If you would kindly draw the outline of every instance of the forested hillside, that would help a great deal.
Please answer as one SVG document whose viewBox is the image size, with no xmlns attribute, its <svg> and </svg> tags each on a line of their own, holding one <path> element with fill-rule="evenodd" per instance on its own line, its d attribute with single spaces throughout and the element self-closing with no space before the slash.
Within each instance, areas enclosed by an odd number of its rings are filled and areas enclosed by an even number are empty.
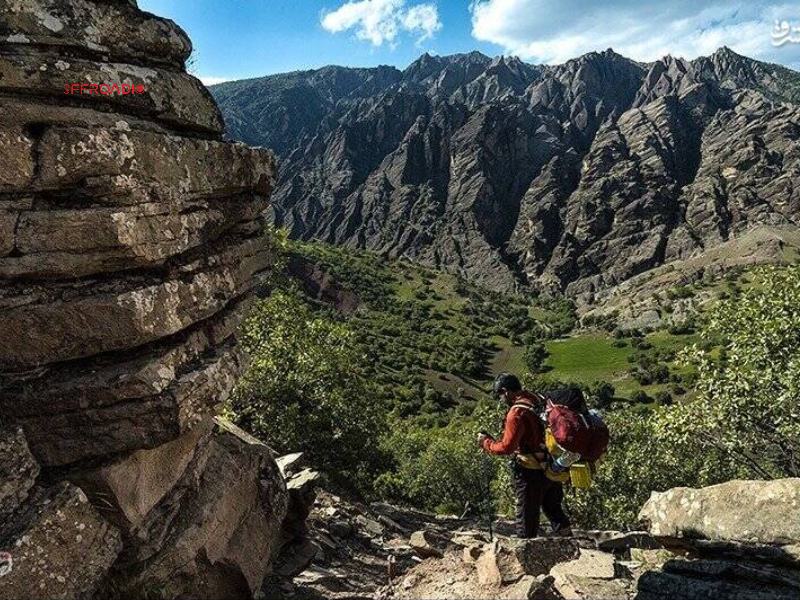
<svg viewBox="0 0 800 600">
<path fill-rule="evenodd" d="M 304 283 L 290 276 L 279 278 L 271 295 L 258 304 L 244 331 L 244 343 L 254 355 L 253 365 L 239 386 L 231 407 L 242 425 L 272 440 L 279 449 L 303 449 L 344 490 L 371 498 L 381 498 L 452 513 L 482 507 L 490 479 L 494 505 L 508 510 L 507 471 L 478 451 L 473 438 L 479 429 L 498 430 L 503 408 L 486 395 L 494 374 L 503 368 L 518 372 L 530 387 L 543 390 L 566 382 L 581 384 L 593 405 L 605 412 L 614 432 L 613 449 L 602 469 L 597 485 L 567 500 L 582 523 L 596 527 L 630 526 L 636 510 L 651 491 L 677 485 L 710 483 L 748 472 L 748 464 L 729 460 L 738 451 L 715 439 L 713 453 L 703 448 L 702 427 L 720 427 L 722 437 L 734 434 L 727 425 L 716 421 L 723 411 L 735 410 L 737 400 L 700 409 L 728 368 L 739 330 L 727 325 L 732 313 L 744 321 L 757 315 L 744 314 L 777 289 L 790 291 L 798 271 L 740 272 L 725 279 L 670 291 L 672 298 L 692 296 L 705 286 L 715 299 L 681 324 L 652 331 L 619 329 L 612 318 L 580 320 L 571 302 L 542 296 L 526 297 L 488 291 L 451 275 L 407 262 L 392 262 L 373 254 L 317 244 L 288 243 L 286 251 L 318 265 L 331 282 L 359 296 L 359 307 L 346 310 L 308 295 Z M 781 475 L 792 471 L 789 461 L 759 467 Z"/>
</svg>

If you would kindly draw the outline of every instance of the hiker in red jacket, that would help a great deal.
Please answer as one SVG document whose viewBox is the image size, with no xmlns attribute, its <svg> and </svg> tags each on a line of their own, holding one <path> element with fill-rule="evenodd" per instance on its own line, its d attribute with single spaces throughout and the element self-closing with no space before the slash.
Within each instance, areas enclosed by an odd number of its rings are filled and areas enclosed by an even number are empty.
<svg viewBox="0 0 800 600">
<path fill-rule="evenodd" d="M 572 534 L 569 520 L 562 507 L 564 493 L 562 484 L 548 479 L 541 465 L 546 459 L 544 426 L 539 414 L 544 408 L 542 397 L 522 389 L 519 379 L 513 374 L 503 372 L 494 381 L 494 393 L 510 407 L 505 417 L 503 436 L 499 441 L 484 433 L 479 434 L 478 442 L 482 449 L 494 455 L 510 455 L 516 499 L 516 514 L 517 536 L 523 538 L 532 538 L 537 536 L 539 529 L 540 510 L 544 511 L 551 524 L 553 535 L 568 536 Z"/>
</svg>

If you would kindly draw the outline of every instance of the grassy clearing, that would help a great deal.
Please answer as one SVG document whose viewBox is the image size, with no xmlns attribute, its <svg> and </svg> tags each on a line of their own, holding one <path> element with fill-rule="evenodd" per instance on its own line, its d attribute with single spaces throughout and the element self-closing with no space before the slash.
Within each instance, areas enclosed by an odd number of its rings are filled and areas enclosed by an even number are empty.
<svg viewBox="0 0 800 600">
<path fill-rule="evenodd" d="M 624 347 L 615 347 L 615 337 L 601 333 L 589 333 L 572 337 L 549 341 L 545 345 L 550 355 L 545 363 L 548 370 L 545 375 L 548 379 L 585 384 L 591 384 L 597 381 L 607 381 L 614 385 L 618 398 L 630 398 L 636 391 L 643 391 L 652 397 L 661 391 L 669 389 L 669 384 L 640 385 L 628 372 L 632 365 L 628 359 L 637 352 L 626 339 Z M 490 371 L 494 374 L 504 371 L 519 373 L 527 372 L 523 357 L 524 348 L 514 345 L 507 337 L 495 336 L 490 339 L 497 348 L 490 362 Z M 655 349 L 672 350 L 676 352 L 700 340 L 698 335 L 675 335 L 663 330 L 647 335 L 646 339 Z M 685 373 L 688 369 L 674 361 L 669 363 L 670 370 L 675 373 Z"/>
<path fill-rule="evenodd" d="M 590 383 L 594 381 L 604 379 L 609 381 L 615 379 L 618 373 L 626 370 L 629 366 L 627 359 L 631 352 L 630 346 L 619 348 L 612 346 L 613 338 L 600 334 L 589 334 L 583 336 L 551 341 L 545 345 L 550 355 L 545 364 L 552 369 L 551 373 L 556 377 L 562 378 L 582 383 Z"/>
<path fill-rule="evenodd" d="M 628 359 L 638 351 L 631 346 L 629 339 L 622 348 L 615 346 L 615 339 L 609 335 L 598 333 L 591 333 L 583 335 L 550 341 L 545 344 L 550 355 L 544 365 L 549 368 L 546 375 L 554 380 L 590 384 L 597 381 L 607 381 L 614 385 L 618 397 L 629 398 L 636 392 L 642 390 L 652 397 L 659 392 L 669 388 L 668 384 L 640 385 L 629 373 L 631 365 Z M 647 341 L 656 349 L 671 350 L 678 352 L 685 347 L 700 340 L 697 335 L 673 335 L 665 331 L 659 331 L 646 336 Z M 522 348 L 503 348 L 496 356 L 496 361 L 512 368 L 524 369 L 522 362 Z M 674 361 L 669 364 L 671 371 L 679 373 L 686 370 Z"/>
</svg>

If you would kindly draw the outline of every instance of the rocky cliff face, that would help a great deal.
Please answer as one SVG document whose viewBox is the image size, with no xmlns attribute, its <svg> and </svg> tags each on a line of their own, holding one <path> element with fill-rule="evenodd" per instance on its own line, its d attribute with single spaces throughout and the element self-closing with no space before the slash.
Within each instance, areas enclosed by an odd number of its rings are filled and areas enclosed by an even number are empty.
<svg viewBox="0 0 800 600">
<path fill-rule="evenodd" d="M 800 74 L 749 59 L 724 48 L 709 57 L 690 61 L 668 57 L 651 64 L 638 63 L 610 51 L 589 54 L 559 66 L 530 66 L 514 58 L 490 59 L 478 53 L 445 57 L 423 56 L 403 72 L 393 69 L 326 69 L 223 84 L 212 88 L 235 138 L 276 147 L 283 158 L 272 209 L 275 222 L 289 228 L 293 236 L 369 248 L 389 255 L 409 257 L 504 288 L 523 283 L 589 296 L 668 262 L 701 256 L 722 243 L 766 229 L 777 243 L 758 260 L 780 258 L 780 230 L 798 229 L 797 156 L 800 122 Z"/>
<path fill-rule="evenodd" d="M 98 591 L 124 596 L 151 590 L 167 597 L 247 597 L 257 591 L 279 548 L 288 499 L 286 487 L 268 447 L 212 419 L 245 362 L 236 345 L 235 327 L 273 262 L 261 215 L 272 189 L 275 164 L 271 153 L 223 141 L 223 119 L 210 93 L 183 69 L 192 44 L 173 22 L 139 11 L 134 0 L 1 0 L 0 17 L 0 420 L 0 550 L 8 552 L 8 571 L 0 580 L 0 597 L 84 598 Z M 65 93 L 65 86 L 88 83 L 145 87 L 128 94 Z"/>
</svg>

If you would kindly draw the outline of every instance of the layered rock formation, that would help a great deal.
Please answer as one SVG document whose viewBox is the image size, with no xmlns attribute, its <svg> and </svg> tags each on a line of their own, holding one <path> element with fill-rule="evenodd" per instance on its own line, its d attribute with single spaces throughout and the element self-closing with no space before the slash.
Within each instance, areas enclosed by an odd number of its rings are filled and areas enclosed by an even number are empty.
<svg viewBox="0 0 800 600">
<path fill-rule="evenodd" d="M 289 500 L 285 484 L 268 447 L 213 418 L 246 361 L 236 346 L 236 327 L 273 262 L 261 215 L 273 187 L 274 159 L 270 152 L 223 141 L 223 119 L 210 93 L 183 68 L 192 48 L 188 37 L 174 23 L 139 10 L 134 0 L 1 0 L 0 5 L 0 426 L 0 551 L 10 552 L 10 571 L 0 579 L 0 597 L 87 597 L 97 592 L 139 596 L 144 588 L 169 597 L 246 597 L 256 593 L 274 561 Z M 136 93 L 64 93 L 71 84 L 132 85 Z"/>
<path fill-rule="evenodd" d="M 724 47 L 711 56 L 689 61 L 668 57 L 650 64 L 639 63 L 607 50 L 554 66 L 531 66 L 513 58 L 490 59 L 478 53 L 441 57 L 425 55 L 402 72 L 393 68 L 349 69 L 335 67 L 222 84 L 213 88 L 234 138 L 275 146 L 283 158 L 273 206 L 274 220 L 296 237 L 369 248 L 393 256 L 408 257 L 506 289 L 523 283 L 587 298 L 665 263 L 705 257 L 713 264 L 720 260 L 713 252 L 721 244 L 753 235 L 769 239 L 748 259 L 752 262 L 781 260 L 785 248 L 782 232 L 798 230 L 797 150 L 800 139 L 800 75 L 785 68 L 748 59 Z"/>
</svg>

